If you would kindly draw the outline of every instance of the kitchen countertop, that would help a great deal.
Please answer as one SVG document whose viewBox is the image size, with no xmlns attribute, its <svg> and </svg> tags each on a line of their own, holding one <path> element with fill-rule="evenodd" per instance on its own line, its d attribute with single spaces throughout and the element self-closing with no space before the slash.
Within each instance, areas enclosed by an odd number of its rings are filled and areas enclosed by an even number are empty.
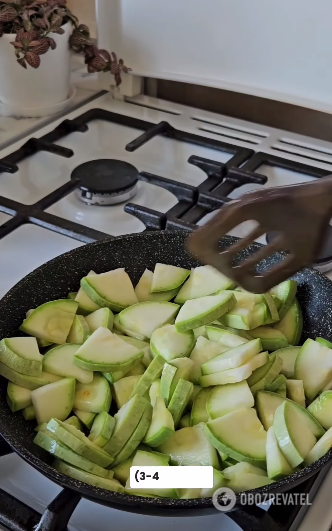
<svg viewBox="0 0 332 531">
<path fill-rule="evenodd" d="M 88 74 L 82 57 L 73 55 L 72 64 L 72 78 L 71 82 L 76 88 L 76 94 L 70 105 L 62 112 L 54 115 L 38 118 L 26 118 L 4 117 L 0 116 L 0 149 L 7 147 L 11 144 L 18 141 L 27 135 L 29 135 L 62 116 L 88 102 L 98 97 L 102 94 L 98 85 L 98 74 Z"/>
</svg>

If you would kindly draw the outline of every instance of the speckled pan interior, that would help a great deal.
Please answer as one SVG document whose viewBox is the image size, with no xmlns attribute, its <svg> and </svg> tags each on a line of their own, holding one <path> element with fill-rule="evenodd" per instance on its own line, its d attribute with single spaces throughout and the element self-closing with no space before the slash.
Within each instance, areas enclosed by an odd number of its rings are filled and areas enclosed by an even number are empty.
<svg viewBox="0 0 332 531">
<path fill-rule="evenodd" d="M 66 297 L 69 291 L 77 291 L 81 278 L 91 270 L 99 273 L 124 266 L 135 284 L 146 267 L 153 269 L 156 262 L 161 262 L 189 268 L 199 264 L 185 249 L 186 232 L 155 232 L 127 236 L 84 246 L 63 255 L 47 263 L 30 274 L 15 286 L 0 302 L 0 338 L 21 335 L 19 327 L 25 316 L 26 311 L 48 301 Z M 63 486 L 79 492 L 82 496 L 109 506 L 137 513 L 170 515 L 175 511 L 184 514 L 196 509 L 203 514 L 210 513 L 212 506 L 211 499 L 181 500 L 142 498 L 107 492 L 102 489 L 94 488 L 58 473 L 50 466 L 52 459 L 48 454 L 33 444 L 35 422 L 25 422 L 20 412 L 12 414 L 5 401 L 7 382 L 0 376 L 0 433 L 20 456 L 50 479 Z M 306 269 L 294 277 L 299 283 L 298 296 L 304 315 L 304 328 L 302 340 L 321 336 L 332 341 L 332 282 L 314 270 Z M 308 478 L 324 466 L 332 457 L 332 450 L 327 455 L 317 462 L 290 477 L 264 488 L 255 490 L 262 492 L 270 492 L 288 490 Z M 263 270 L 280 260 L 281 255 L 275 255 L 262 264 Z M 227 246 L 237 240 L 226 236 L 221 242 L 221 246 Z M 260 246 L 254 245 L 244 253 L 252 252 Z"/>
</svg>

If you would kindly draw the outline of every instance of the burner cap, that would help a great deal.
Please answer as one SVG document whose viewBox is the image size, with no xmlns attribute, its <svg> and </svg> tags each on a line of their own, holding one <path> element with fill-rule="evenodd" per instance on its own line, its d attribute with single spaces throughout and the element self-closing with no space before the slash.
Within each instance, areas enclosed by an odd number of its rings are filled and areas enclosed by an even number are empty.
<svg viewBox="0 0 332 531">
<path fill-rule="evenodd" d="M 80 179 L 80 185 L 76 192 L 80 199 L 89 204 L 99 204 L 106 205 L 119 203 L 130 199 L 135 193 L 138 180 L 138 170 L 132 165 L 121 160 L 109 159 L 101 159 L 87 162 L 74 169 L 71 175 L 71 179 Z"/>
<path fill-rule="evenodd" d="M 332 270 L 332 226 L 329 226 L 326 237 L 325 242 L 320 253 L 313 266 L 318 269 L 322 272 L 326 272 Z M 267 243 L 271 243 L 276 237 L 278 233 L 270 232 L 266 236 Z"/>
</svg>

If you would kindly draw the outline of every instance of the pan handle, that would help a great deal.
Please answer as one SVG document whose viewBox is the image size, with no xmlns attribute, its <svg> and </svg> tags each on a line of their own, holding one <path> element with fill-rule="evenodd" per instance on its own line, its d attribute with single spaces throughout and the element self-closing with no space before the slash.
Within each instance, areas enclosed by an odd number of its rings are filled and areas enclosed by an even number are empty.
<svg viewBox="0 0 332 531">
<path fill-rule="evenodd" d="M 47 508 L 42 516 L 38 525 L 34 529 L 34 531 L 67 531 L 69 521 L 81 498 L 80 495 L 68 489 L 63 489 Z"/>
<path fill-rule="evenodd" d="M 233 511 L 225 513 L 228 517 L 232 519 L 241 529 L 247 529 L 251 531 L 283 531 L 283 528 L 278 525 L 274 520 L 268 513 L 268 512 L 261 508 L 256 506 L 240 505 L 242 506 L 236 506 Z"/>
</svg>

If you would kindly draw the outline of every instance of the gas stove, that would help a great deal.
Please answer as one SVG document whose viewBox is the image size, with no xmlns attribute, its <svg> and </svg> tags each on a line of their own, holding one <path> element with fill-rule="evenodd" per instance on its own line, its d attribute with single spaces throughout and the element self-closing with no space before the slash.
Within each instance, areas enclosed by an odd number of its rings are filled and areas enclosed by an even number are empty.
<svg viewBox="0 0 332 531">
<path fill-rule="evenodd" d="M 0 152 L 0 297 L 25 275 L 43 263 L 67 251 L 94 241 L 146 230 L 191 230 L 204 223 L 230 200 L 259 187 L 279 186 L 322 178 L 332 173 L 332 143 L 325 142 L 178 105 L 141 95 L 124 101 L 113 101 L 107 93 L 39 130 L 35 136 L 15 143 Z M 60 489 L 24 462 L 15 454 L 7 455 L 8 447 L 0 442 L 0 525 L 11 530 L 38 530 L 48 531 L 65 529 L 79 499 L 68 491 L 60 493 Z M 322 521 L 322 507 L 326 513 L 327 497 L 332 486 L 332 472 L 324 471 L 299 487 L 299 492 L 308 493 L 315 503 L 310 507 L 290 506 L 238 511 L 231 516 L 219 515 L 192 519 L 182 518 L 171 519 L 175 530 L 187 525 L 194 531 L 204 525 L 225 531 L 259 531 L 269 530 L 282 531 L 310 531 L 319 514 L 321 525 L 317 531 L 328 531 L 332 518 Z M 162 531 L 169 528 L 170 520 L 124 513 L 81 500 L 69 523 L 69 528 L 78 531 L 97 529 L 103 531 L 113 526 L 120 531 L 157 527 Z M 332 237 L 329 238 L 316 266 L 332 277 Z M 249 228 L 241 225 L 232 234 L 242 237 Z M 266 244 L 265 235 L 257 241 Z"/>
</svg>

